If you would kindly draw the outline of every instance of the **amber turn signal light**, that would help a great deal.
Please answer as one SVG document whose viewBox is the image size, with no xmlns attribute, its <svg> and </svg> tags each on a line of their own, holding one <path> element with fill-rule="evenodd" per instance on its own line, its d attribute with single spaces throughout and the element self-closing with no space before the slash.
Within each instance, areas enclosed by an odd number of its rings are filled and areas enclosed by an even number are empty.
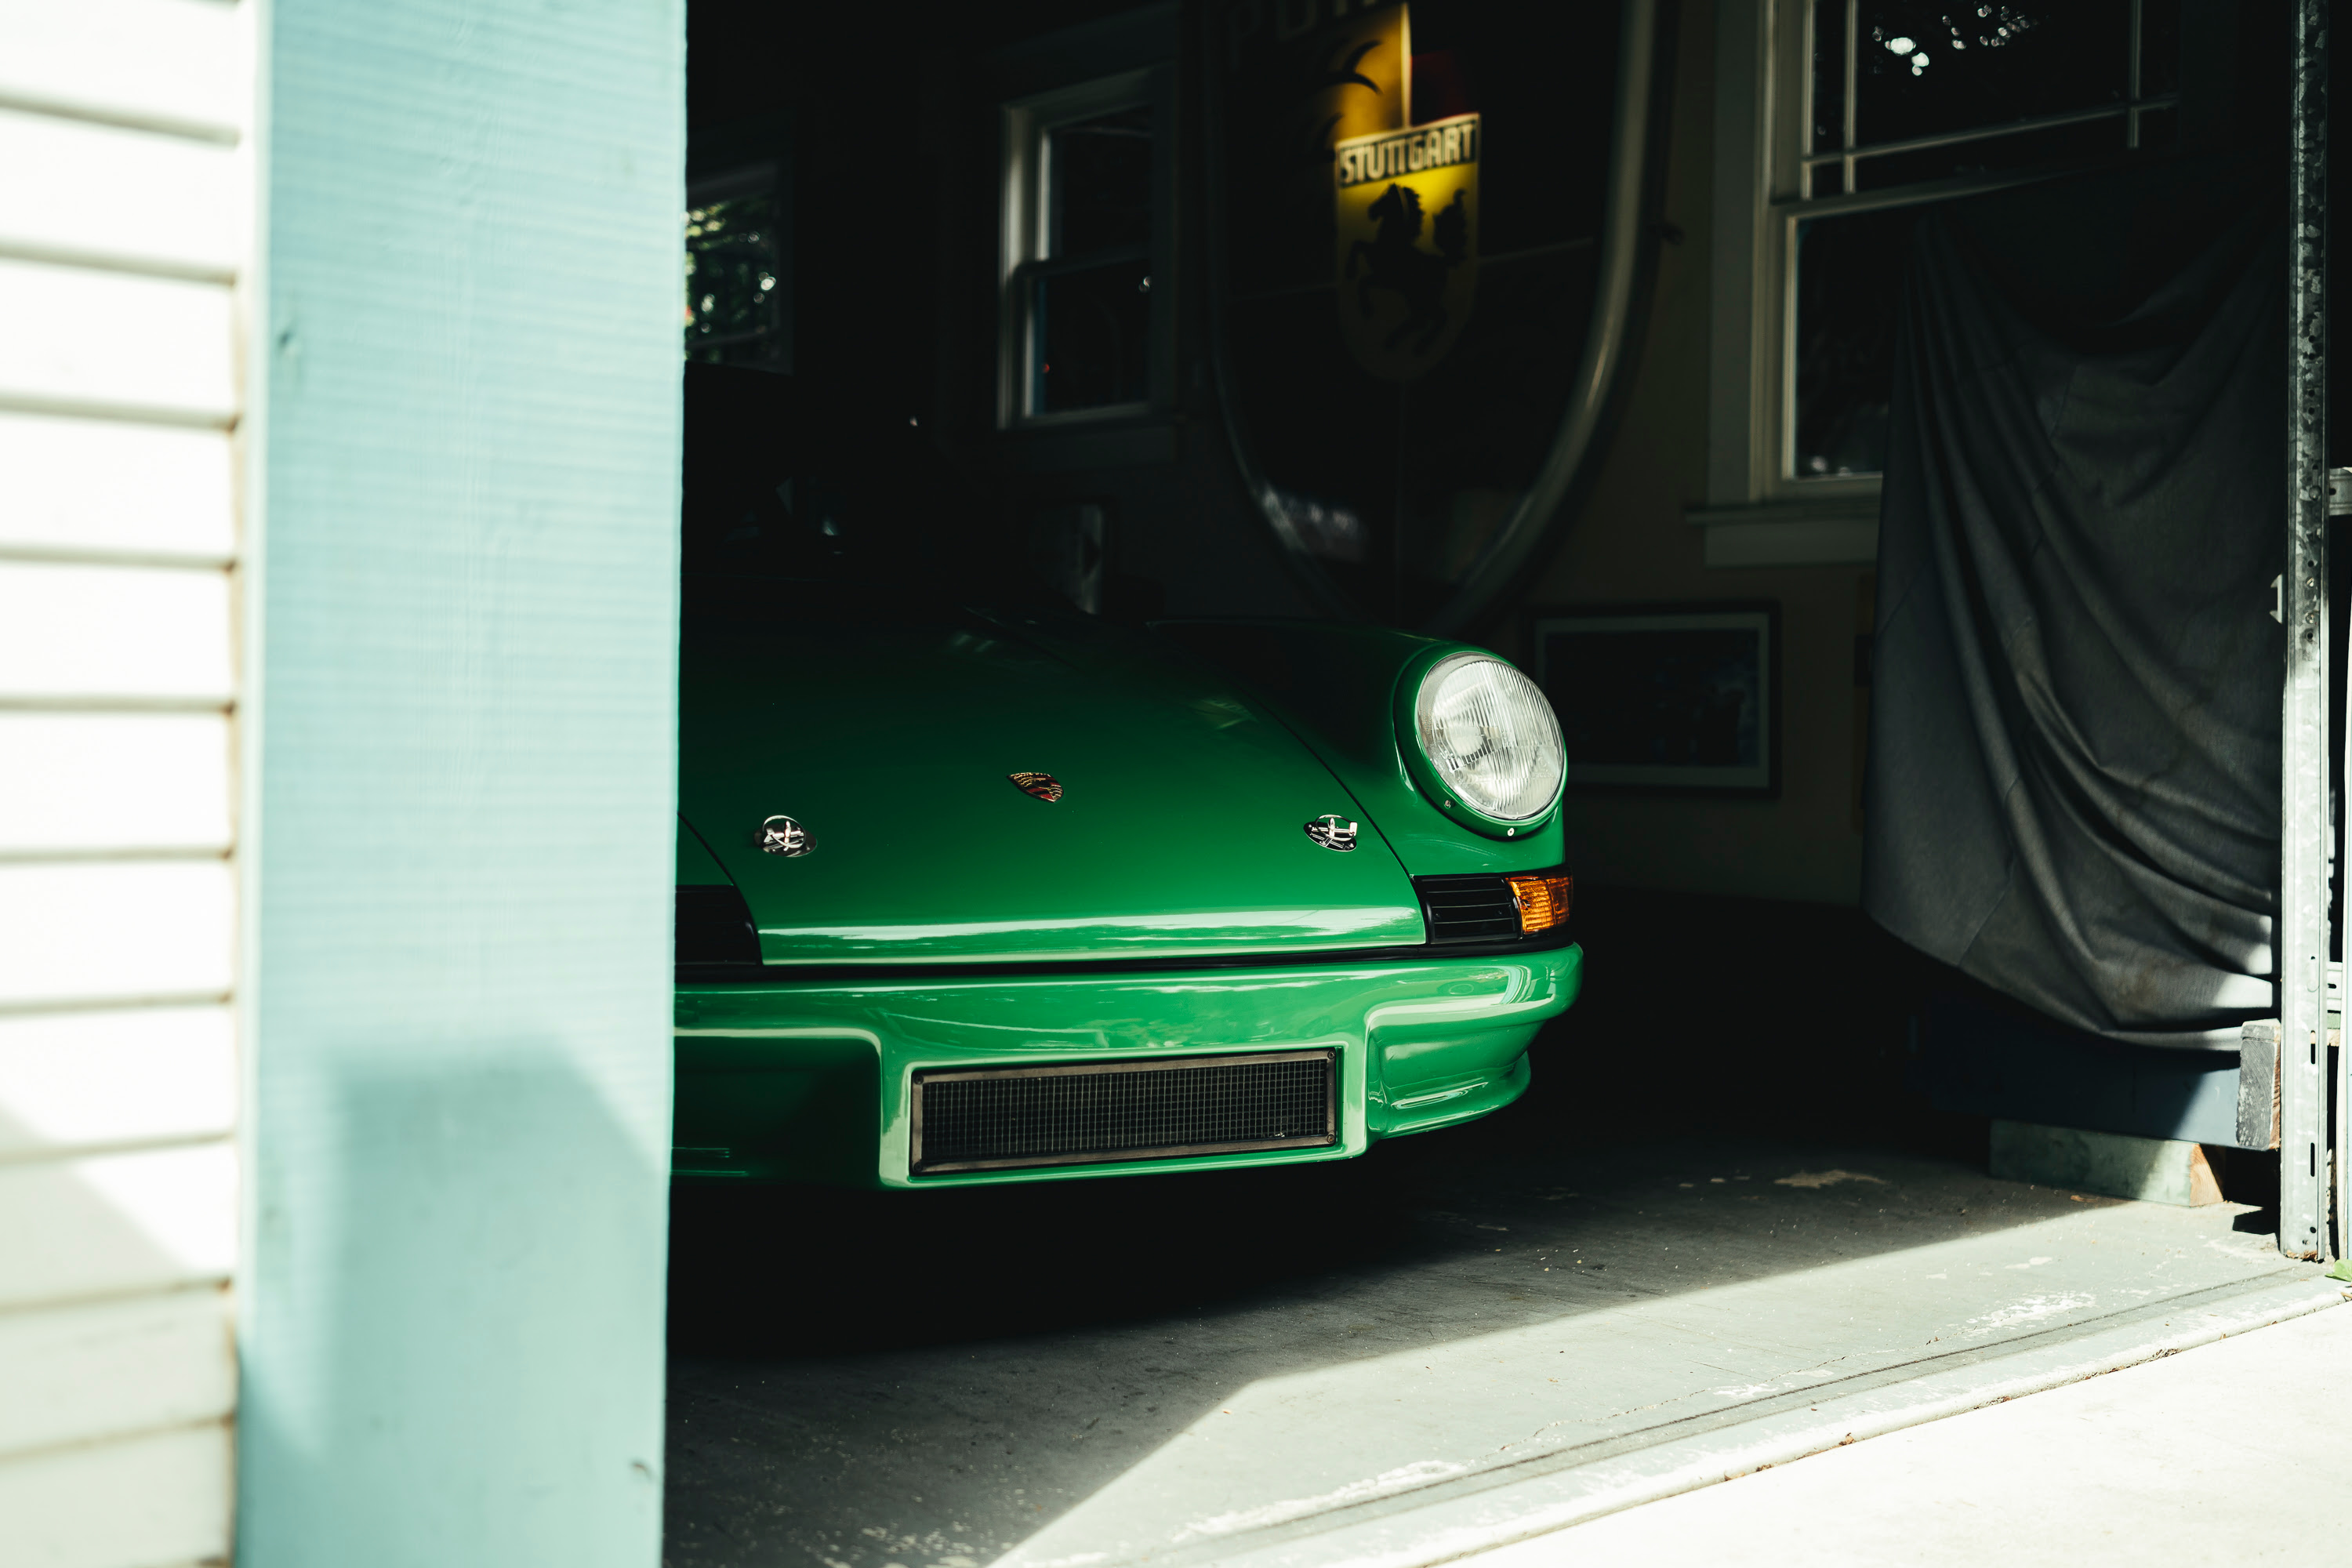
<svg viewBox="0 0 2352 1568">
<path fill-rule="evenodd" d="M 1567 922 L 1572 904 L 1573 879 L 1570 876 L 1511 876 L 1505 879 L 1518 910 L 1521 934 L 1533 934 L 1557 928 Z"/>
</svg>

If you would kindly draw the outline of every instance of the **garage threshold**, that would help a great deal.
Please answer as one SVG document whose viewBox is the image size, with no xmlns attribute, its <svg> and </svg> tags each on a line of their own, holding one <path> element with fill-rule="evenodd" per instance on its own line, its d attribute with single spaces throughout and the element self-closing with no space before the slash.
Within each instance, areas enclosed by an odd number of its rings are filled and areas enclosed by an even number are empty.
<svg viewBox="0 0 2352 1568">
<path fill-rule="evenodd" d="M 1432 1564 L 1863 1437 L 2116 1368 L 2341 1300 L 2341 1289 L 2275 1253 L 2267 1214 L 2236 1204 L 2186 1210 L 1999 1182 L 1964 1162 L 1843 1144 L 1689 1140 L 1543 1152 L 1433 1140 L 1412 1159 L 1281 1173 L 980 1193 L 933 1212 L 857 1207 L 766 1277 L 745 1273 L 746 1239 L 811 1209 L 731 1210 L 673 1260 L 673 1317 L 753 1302 L 740 1332 L 682 1339 L 672 1360 L 666 1559 L 677 1568 L 1123 1568 L 1127 1564 Z M 905 1263 L 927 1260 L 915 1292 Z"/>
<path fill-rule="evenodd" d="M 2221 1286 L 2100 1321 L 2049 1331 L 2028 1348 L 1962 1352 L 1919 1365 L 1857 1376 L 1710 1416 L 1688 1417 L 1625 1436 L 1599 1440 L 1527 1464 L 1430 1485 L 1202 1545 L 1150 1554 L 1153 1563 L 1213 1563 L 1251 1568 L 1427 1568 L 1885 1434 L 2120 1370 L 2350 1301 L 2352 1291 L 2321 1279 L 2265 1287 Z M 1002 1560 L 1005 1567 L 1041 1568 L 1049 1561 L 1021 1551 Z"/>
</svg>

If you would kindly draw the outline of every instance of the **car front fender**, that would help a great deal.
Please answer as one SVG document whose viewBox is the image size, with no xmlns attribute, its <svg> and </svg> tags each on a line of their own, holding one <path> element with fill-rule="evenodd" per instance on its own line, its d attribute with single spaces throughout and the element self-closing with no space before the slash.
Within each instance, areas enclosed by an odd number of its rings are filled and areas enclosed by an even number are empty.
<svg viewBox="0 0 2352 1568">
<path fill-rule="evenodd" d="M 1307 746 L 1348 788 L 1412 876 L 1549 869 L 1565 859 L 1559 805 L 1510 837 L 1496 839 L 1451 818 L 1415 782 L 1403 748 L 1415 743 L 1397 729 L 1401 682 L 1447 652 L 1482 649 L 1372 625 L 1271 619 L 1171 619 L 1151 623 L 1154 631 L 1241 683 Z"/>
</svg>

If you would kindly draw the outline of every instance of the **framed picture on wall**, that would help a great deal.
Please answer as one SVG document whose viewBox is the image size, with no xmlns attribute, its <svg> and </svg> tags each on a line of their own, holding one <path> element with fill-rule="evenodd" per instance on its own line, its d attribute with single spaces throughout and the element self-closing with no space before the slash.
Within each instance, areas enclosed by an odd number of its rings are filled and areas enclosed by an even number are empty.
<svg viewBox="0 0 2352 1568">
<path fill-rule="evenodd" d="M 1567 782 L 1570 788 L 1698 791 L 1772 797 L 1779 791 L 1779 606 L 1775 601 L 1747 601 L 1686 605 L 1565 607 L 1534 614 L 1529 642 L 1535 677 L 1559 714 L 1565 738 Z"/>
</svg>

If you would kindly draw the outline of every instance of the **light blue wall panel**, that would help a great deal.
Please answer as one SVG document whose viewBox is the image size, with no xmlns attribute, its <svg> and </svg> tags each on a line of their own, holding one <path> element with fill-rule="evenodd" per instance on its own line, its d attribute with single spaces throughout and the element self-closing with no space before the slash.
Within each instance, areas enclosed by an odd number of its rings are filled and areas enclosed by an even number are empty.
<svg viewBox="0 0 2352 1568">
<path fill-rule="evenodd" d="M 262 261 L 252 337 L 254 488 L 247 795 L 249 1218 L 243 1286 L 239 1560 L 252 1568 L 652 1567 L 658 1561 L 668 1070 L 683 76 L 683 0 L 269 0 L 263 13 Z"/>
</svg>

